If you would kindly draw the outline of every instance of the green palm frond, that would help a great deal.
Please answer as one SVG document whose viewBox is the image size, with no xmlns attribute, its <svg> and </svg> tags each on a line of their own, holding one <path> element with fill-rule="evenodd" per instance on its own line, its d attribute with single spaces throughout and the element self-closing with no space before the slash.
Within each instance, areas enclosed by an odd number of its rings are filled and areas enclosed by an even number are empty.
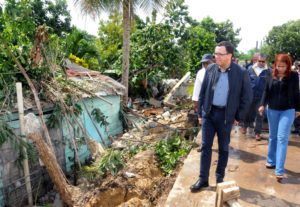
<svg viewBox="0 0 300 207">
<path fill-rule="evenodd" d="M 164 8 L 165 4 L 166 6 L 167 0 L 138 0 L 135 2 L 137 2 L 139 6 L 138 7 L 142 9 L 146 12 L 152 12 L 153 8 L 154 9 L 158 11 L 160 10 L 158 9 Z"/>
<path fill-rule="evenodd" d="M 150 12 L 151 13 L 153 9 L 158 10 L 164 7 L 164 6 L 167 2 L 167 0 L 73 0 L 75 6 L 80 6 L 81 10 L 84 15 L 88 15 L 94 18 L 98 16 L 103 12 L 110 12 L 114 10 L 115 9 L 120 9 L 122 4 L 124 1 L 128 1 L 133 7 L 133 9 L 141 8 L 142 9 L 146 12 Z"/>
<path fill-rule="evenodd" d="M 82 14 L 92 16 L 90 17 L 95 18 L 104 12 L 109 12 L 113 10 L 114 8 L 119 7 L 119 6 L 122 1 L 120 0 L 73 0 L 75 6 L 79 6 L 81 8 Z"/>
</svg>

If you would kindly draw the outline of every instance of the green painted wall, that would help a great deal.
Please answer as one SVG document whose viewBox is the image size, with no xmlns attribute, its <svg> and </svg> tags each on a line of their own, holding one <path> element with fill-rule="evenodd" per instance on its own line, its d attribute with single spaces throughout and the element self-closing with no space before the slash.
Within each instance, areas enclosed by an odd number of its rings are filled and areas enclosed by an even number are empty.
<svg viewBox="0 0 300 207">
<path fill-rule="evenodd" d="M 109 145 L 111 144 L 111 139 L 107 137 L 111 135 L 113 136 L 117 134 L 122 133 L 123 129 L 122 127 L 122 123 L 119 118 L 120 104 L 120 96 L 105 96 L 104 98 L 113 104 L 112 106 L 104 101 L 97 98 L 88 98 L 84 100 L 88 108 L 90 113 L 91 113 L 94 108 L 99 108 L 104 114 L 107 118 L 108 116 L 107 121 L 109 124 L 106 129 L 98 123 L 97 125 L 103 137 L 105 142 Z M 86 127 L 88 136 L 96 140 L 97 142 L 102 143 L 102 142 L 93 124 L 83 106 L 80 102 L 78 103 L 82 106 L 83 112 L 81 117 Z M 73 157 L 74 155 L 72 150 L 70 150 L 68 146 L 65 146 L 65 150 L 66 170 L 70 171 L 72 164 L 73 166 L 73 161 L 69 161 L 68 157 Z M 78 152 L 80 156 L 80 160 L 83 161 L 90 156 L 90 152 L 85 144 L 80 147 L 80 149 Z M 62 132 L 63 136 L 70 139 L 69 131 L 66 124 L 63 120 L 62 127 Z M 13 129 L 19 129 L 19 120 L 16 120 L 8 123 Z M 0 191 L 0 207 L 4 207 L 4 198 Z M 2 187 L 3 183 L 1 179 L 2 177 L 2 167 L 0 164 L 0 187 Z M 12 114 L 12 119 L 18 119 L 18 113 Z M 49 115 L 48 115 L 45 116 L 46 120 Z"/>
<path fill-rule="evenodd" d="M 111 145 L 111 139 L 107 137 L 112 134 L 112 136 L 122 132 L 123 129 L 121 121 L 119 120 L 120 102 L 120 96 L 105 96 L 103 97 L 114 105 L 111 105 L 104 101 L 97 98 L 86 98 L 85 103 L 90 113 L 91 113 L 94 108 L 99 108 L 106 117 L 107 115 L 107 121 L 109 124 L 107 127 L 106 132 L 104 126 L 100 126 L 100 124 L 97 124 L 99 130 L 106 144 Z M 103 143 L 95 128 L 82 103 L 80 102 L 78 103 L 82 106 L 83 112 L 81 117 L 84 122 L 85 126 L 87 130 L 87 135 L 95 140 L 100 143 Z M 71 170 L 71 166 L 73 165 L 73 161 L 68 158 L 74 158 L 74 153 L 67 145 L 65 149 L 66 169 L 67 171 Z M 87 145 L 83 145 L 85 146 L 81 146 L 78 152 L 81 162 L 82 162 L 91 155 L 88 149 Z M 63 136 L 70 139 L 69 130 L 68 130 L 66 122 L 63 122 Z M 79 136 L 81 135 L 76 135 Z"/>
</svg>

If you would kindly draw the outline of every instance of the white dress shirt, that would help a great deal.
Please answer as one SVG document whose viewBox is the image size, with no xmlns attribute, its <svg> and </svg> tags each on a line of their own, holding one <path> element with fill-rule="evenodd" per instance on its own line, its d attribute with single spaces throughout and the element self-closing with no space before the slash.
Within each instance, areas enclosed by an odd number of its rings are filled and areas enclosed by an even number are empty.
<svg viewBox="0 0 300 207">
<path fill-rule="evenodd" d="M 194 101 L 198 101 L 200 92 L 201 90 L 201 88 L 203 81 L 205 73 L 205 71 L 206 71 L 204 67 L 202 68 L 197 72 L 196 79 L 194 85 L 192 100 Z"/>
</svg>

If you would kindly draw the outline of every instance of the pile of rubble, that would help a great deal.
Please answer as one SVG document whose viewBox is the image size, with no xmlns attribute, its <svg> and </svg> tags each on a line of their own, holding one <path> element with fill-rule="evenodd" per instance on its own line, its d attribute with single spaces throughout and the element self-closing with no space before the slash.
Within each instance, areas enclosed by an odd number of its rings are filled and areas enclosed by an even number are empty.
<svg viewBox="0 0 300 207">
<path fill-rule="evenodd" d="M 131 110 L 132 113 L 127 114 L 127 118 L 132 128 L 127 132 L 119 136 L 113 137 L 114 141 L 111 147 L 123 150 L 126 146 L 126 142 L 130 141 L 132 142 L 149 143 L 153 143 L 170 136 L 176 131 L 184 137 L 187 131 L 194 128 L 197 128 L 197 126 L 194 119 L 191 119 L 191 114 L 197 115 L 189 108 L 192 108 L 192 101 L 182 98 L 177 100 L 185 104 L 184 108 L 180 108 L 180 106 L 176 108 L 172 108 L 168 107 L 158 108 L 150 107 L 142 109 L 138 110 Z"/>
<path fill-rule="evenodd" d="M 158 166 L 157 160 L 153 148 L 145 151 L 141 151 L 127 162 L 125 168 L 120 171 L 115 177 L 109 176 L 96 189 L 97 195 L 91 196 L 87 206 L 143 206 L 157 206 L 160 200 L 167 196 L 169 191 L 172 187 L 183 160 L 180 160 L 176 170 L 170 175 L 166 177 Z M 197 117 L 195 113 L 191 110 L 193 105 L 192 101 L 186 96 L 180 97 L 173 97 L 169 100 L 171 104 L 163 104 L 166 102 L 152 98 L 148 100 L 144 100 L 140 98 L 132 101 L 130 107 L 126 108 L 127 112 L 124 114 L 130 127 L 126 133 L 112 137 L 113 141 L 111 148 L 122 151 L 128 150 L 128 146 L 140 146 L 146 144 L 153 145 L 159 141 L 171 136 L 176 132 L 181 136 L 192 140 L 196 134 L 191 135 L 187 132 L 194 129 L 198 132 L 199 128 L 196 123 Z"/>
</svg>

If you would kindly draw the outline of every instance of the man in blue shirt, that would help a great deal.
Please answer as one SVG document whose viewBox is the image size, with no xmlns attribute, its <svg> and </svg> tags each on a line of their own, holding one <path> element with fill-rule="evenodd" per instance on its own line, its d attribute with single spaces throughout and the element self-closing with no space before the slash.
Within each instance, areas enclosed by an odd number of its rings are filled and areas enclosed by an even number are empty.
<svg viewBox="0 0 300 207">
<path fill-rule="evenodd" d="M 252 97 L 252 92 L 250 84 L 249 76 L 246 70 L 241 67 L 237 64 L 231 61 L 232 59 L 234 48 L 232 44 L 226 40 L 218 44 L 215 49 L 216 64 L 209 65 L 206 71 L 199 96 L 198 107 L 198 114 L 199 124 L 202 125 L 202 148 L 200 168 L 200 173 L 198 181 L 190 187 L 191 191 L 194 192 L 208 186 L 209 172 L 211 163 L 212 147 L 215 133 L 217 133 L 218 140 L 219 154 L 216 172 L 216 183 L 224 182 L 223 181 L 228 160 L 230 138 L 230 134 L 234 121 L 238 122 L 243 119 L 251 103 Z"/>
</svg>

